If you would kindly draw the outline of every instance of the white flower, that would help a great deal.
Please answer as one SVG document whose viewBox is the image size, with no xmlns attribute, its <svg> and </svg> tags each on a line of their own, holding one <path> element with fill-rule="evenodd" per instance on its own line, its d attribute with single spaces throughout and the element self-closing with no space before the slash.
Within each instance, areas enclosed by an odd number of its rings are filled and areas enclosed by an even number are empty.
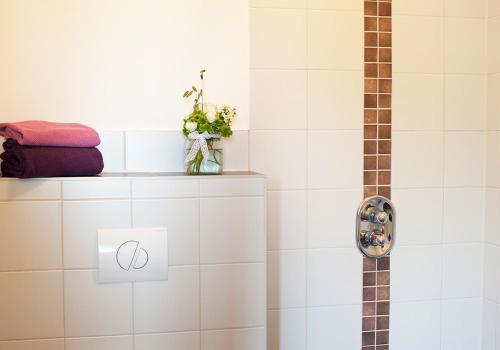
<svg viewBox="0 0 500 350">
<path fill-rule="evenodd" d="M 227 105 L 223 105 L 221 108 L 220 112 L 224 120 L 227 122 L 231 121 L 236 115 L 236 109 L 231 107 Z"/>
<path fill-rule="evenodd" d="M 196 122 L 186 122 L 185 126 L 188 131 L 191 132 L 195 131 L 196 130 L 198 125 L 197 124 Z"/>
<path fill-rule="evenodd" d="M 211 103 L 204 103 L 203 106 L 203 112 L 205 112 L 206 113 L 208 122 L 211 123 L 215 121 L 218 113 L 217 106 Z"/>
</svg>

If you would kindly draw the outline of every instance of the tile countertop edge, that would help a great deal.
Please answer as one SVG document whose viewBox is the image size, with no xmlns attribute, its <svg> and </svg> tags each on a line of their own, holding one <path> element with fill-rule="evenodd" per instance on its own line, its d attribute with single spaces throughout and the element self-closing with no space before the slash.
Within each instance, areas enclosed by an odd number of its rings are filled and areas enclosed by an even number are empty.
<svg viewBox="0 0 500 350">
<path fill-rule="evenodd" d="M 113 179 L 150 179 L 173 178 L 207 179 L 235 178 L 242 177 L 246 177 L 265 178 L 266 176 L 260 173 L 249 171 L 229 171 L 219 175 L 188 175 L 182 172 L 130 172 L 104 173 L 97 176 L 83 177 L 60 177 L 38 178 L 21 179 L 8 177 L 0 177 L 0 181 L 14 181 L 18 180 L 25 181 L 74 181 L 83 180 L 90 181 L 88 180 Z"/>
</svg>

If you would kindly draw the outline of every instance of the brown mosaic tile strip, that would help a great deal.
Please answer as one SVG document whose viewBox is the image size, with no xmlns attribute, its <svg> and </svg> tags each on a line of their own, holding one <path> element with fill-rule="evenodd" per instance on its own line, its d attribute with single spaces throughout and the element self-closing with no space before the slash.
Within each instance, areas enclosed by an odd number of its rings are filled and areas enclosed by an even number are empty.
<svg viewBox="0 0 500 350">
<path fill-rule="evenodd" d="M 392 94 L 393 90 L 392 77 L 392 0 L 365 0 L 364 5 L 364 38 L 365 42 L 364 59 L 365 66 L 364 107 L 364 196 L 369 197 L 378 194 L 390 198 L 391 194 L 392 110 Z M 389 350 L 390 302 L 390 257 L 379 259 L 363 258 L 362 350 Z"/>
</svg>

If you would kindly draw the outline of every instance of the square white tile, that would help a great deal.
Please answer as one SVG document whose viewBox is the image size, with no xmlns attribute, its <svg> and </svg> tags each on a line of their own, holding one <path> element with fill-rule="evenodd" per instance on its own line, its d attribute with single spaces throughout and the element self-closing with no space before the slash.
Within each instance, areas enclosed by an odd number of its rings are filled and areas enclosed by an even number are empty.
<svg viewBox="0 0 500 350">
<path fill-rule="evenodd" d="M 130 197 L 130 180 L 123 180 L 108 178 L 107 179 L 85 180 L 67 180 L 62 182 L 62 191 L 63 199 L 126 199 Z"/>
<path fill-rule="evenodd" d="M 500 73 L 500 47 L 498 43 L 500 36 L 500 17 L 497 16 L 488 20 L 488 35 L 487 33 L 488 41 L 488 73 Z"/>
<path fill-rule="evenodd" d="M 210 330 L 228 328 L 259 327 L 265 325 L 266 313 L 266 286 L 265 279 L 266 273 L 264 264 L 236 264 L 232 265 L 205 265 L 201 267 L 201 325 L 203 330 Z"/>
<path fill-rule="evenodd" d="M 447 132 L 445 135 L 445 157 L 444 182 L 445 186 L 470 186 L 479 187 L 484 184 L 484 147 L 485 135 L 481 132 Z"/>
<path fill-rule="evenodd" d="M 286 249 L 298 249 L 306 247 L 307 213 L 307 196 L 306 191 L 269 191 L 267 195 L 267 247 L 269 250 Z"/>
<path fill-rule="evenodd" d="M 184 171 L 184 165 L 183 161 L 185 152 L 185 141 L 180 131 L 128 131 L 126 134 L 126 171 L 152 171 L 175 172 Z"/>
<path fill-rule="evenodd" d="M 0 349 L 5 350 L 65 350 L 64 339 L 45 339 L 43 340 L 37 340 L 15 341 L 10 341 L 0 342 Z"/>
<path fill-rule="evenodd" d="M 250 11 L 250 64 L 251 68 L 305 68 L 307 63 L 306 57 L 307 29 L 306 9 L 299 10 L 262 8 L 252 8 Z"/>
<path fill-rule="evenodd" d="M 254 176 L 249 178 L 233 177 L 235 178 L 227 177 L 222 178 L 218 177 L 209 177 L 200 179 L 200 196 L 203 197 L 236 196 L 265 196 L 266 190 L 266 180 L 264 177 Z"/>
<path fill-rule="evenodd" d="M 443 19 L 439 17 L 407 16 L 398 15 L 393 17 L 393 71 L 396 73 L 442 73 L 444 68 L 444 60 L 443 47 L 444 43 L 443 30 Z M 439 2 L 432 0 L 426 0 L 423 5 L 433 2 L 433 6 Z M 419 2 L 416 6 L 421 7 L 423 3 Z M 409 3 L 412 0 L 406 0 L 405 3 Z M 419 27 L 419 31 L 414 29 Z"/>
<path fill-rule="evenodd" d="M 307 141 L 307 136 L 305 131 L 251 131 L 250 136 L 250 169 L 262 173 L 267 177 L 268 189 L 273 190 L 284 190 L 303 189 L 306 187 Z"/>
<path fill-rule="evenodd" d="M 500 247 L 486 243 L 484 252 L 483 283 L 483 294 L 485 299 L 494 302 L 500 302 L 500 272 L 498 268 L 500 261 Z"/>
<path fill-rule="evenodd" d="M 314 69 L 356 70 L 363 70 L 363 15 L 361 12 L 341 11 L 332 11 L 310 10 L 308 14 L 308 67 Z"/>
<path fill-rule="evenodd" d="M 500 130 L 500 101 L 497 97 L 500 93 L 500 74 L 492 74 L 488 76 L 487 99 L 487 125 L 489 130 Z M 500 31 L 500 24 L 499 29 Z"/>
<path fill-rule="evenodd" d="M 395 301 L 410 301 L 439 299 L 441 295 L 442 273 L 442 249 L 440 245 L 432 246 L 400 246 L 391 253 L 391 299 Z"/>
<path fill-rule="evenodd" d="M 133 336 L 114 336 L 112 337 L 97 337 L 75 338 L 66 338 L 66 350 L 134 350 Z"/>
<path fill-rule="evenodd" d="M 487 88 L 487 84 L 486 77 L 481 75 L 445 75 L 445 130 L 484 130 L 486 125 Z"/>
<path fill-rule="evenodd" d="M 178 178 L 180 179 L 157 180 L 159 179 L 149 180 L 132 180 L 132 198 L 145 198 L 149 199 L 158 198 L 172 198 L 197 197 L 199 194 L 199 180 L 194 179 Z"/>
<path fill-rule="evenodd" d="M 362 260 L 359 252 L 354 249 L 323 249 L 309 251 L 307 271 L 308 285 L 307 305 L 316 307 L 321 306 L 325 306 L 361 303 L 362 285 Z"/>
<path fill-rule="evenodd" d="M 63 309 L 63 277 L 60 271 L 50 271 L 45 272 L 5 273 L 0 273 L 0 314 L 0 340 L 15 340 L 45 338 L 58 338 L 64 336 Z M 27 345 L 21 344 L 21 349 Z"/>
<path fill-rule="evenodd" d="M 348 0 L 309 0 L 308 5 L 309 9 L 339 10 L 362 11 L 363 9 L 363 4 L 359 2 Z"/>
<path fill-rule="evenodd" d="M 44 199 L 49 200 L 61 199 L 61 182 L 54 180 L 29 180 L 17 181 L 5 178 L 4 180 L 0 179 L 0 200 L 4 201 L 25 200 L 40 200 Z"/>
<path fill-rule="evenodd" d="M 223 167 L 224 171 L 247 171 L 249 168 L 248 152 L 249 142 L 249 130 L 234 130 L 232 136 L 228 139 L 224 139 L 220 142 L 220 146 L 223 151 Z"/>
<path fill-rule="evenodd" d="M 199 264 L 199 199 L 152 199 L 150 200 L 132 200 L 133 222 L 133 226 L 137 228 L 144 227 L 167 227 L 169 251 L 169 265 Z"/>
<path fill-rule="evenodd" d="M 185 267 L 174 267 L 169 269 L 168 281 L 143 282 L 134 284 L 134 328 L 136 333 L 152 333 L 167 332 L 190 331 L 199 329 L 200 316 L 199 283 L 200 278 L 198 266 L 187 266 Z"/>
<path fill-rule="evenodd" d="M 409 130 L 413 131 L 422 130 L 433 130 L 438 131 L 443 129 L 444 79 L 441 74 L 403 73 L 395 73 L 393 77 L 393 126 L 394 130 Z M 425 100 L 425 104 L 420 102 Z"/>
<path fill-rule="evenodd" d="M 429 16 L 443 16 L 443 11 L 444 6 L 443 0 L 424 0 L 420 1 L 406 0 L 400 0 L 393 3 L 393 15 L 400 15 Z"/>
<path fill-rule="evenodd" d="M 308 128 L 321 130 L 328 129 L 350 129 L 361 130 L 363 123 L 363 71 L 338 71 L 312 70 L 308 72 Z"/>
<path fill-rule="evenodd" d="M 63 202 L 63 220 L 64 264 L 65 268 L 98 268 L 98 256 L 97 229 L 108 229 L 127 228 L 131 227 L 131 204 L 129 200 L 108 200 L 106 201 L 67 201 Z"/>
<path fill-rule="evenodd" d="M 446 300 L 442 302 L 442 316 L 441 331 L 442 337 L 441 350 L 458 350 L 481 349 L 481 301 L 478 299 L 466 299 L 464 300 Z"/>
<path fill-rule="evenodd" d="M 482 244 L 464 244 L 445 246 L 443 248 L 443 269 L 442 296 L 445 298 L 462 298 L 481 297 L 483 288 L 482 274 L 477 272 L 483 271 L 483 262 L 484 256 Z"/>
<path fill-rule="evenodd" d="M 202 331 L 201 338 L 201 350 L 266 350 L 266 336 L 264 327 L 260 327 L 261 328 L 234 329 L 207 331 Z"/>
<path fill-rule="evenodd" d="M 306 311 L 305 307 L 300 309 L 293 309 L 271 310 L 268 311 L 267 322 L 267 350 L 278 350 L 282 349 L 293 350 L 306 350 Z"/>
<path fill-rule="evenodd" d="M 103 172 L 117 172 L 124 171 L 125 167 L 125 150 L 124 131 L 108 131 L 102 130 L 98 132 L 101 139 L 101 143 L 98 147 L 103 157 L 104 164 L 104 168 Z"/>
<path fill-rule="evenodd" d="M 252 70 L 251 75 L 250 104 L 252 113 L 250 122 L 252 130 L 267 129 L 305 129 L 307 124 L 307 72 L 302 70 Z"/>
<path fill-rule="evenodd" d="M 305 307 L 306 303 L 306 252 L 302 250 L 297 251 L 274 251 L 268 253 L 267 264 L 267 301 L 269 309 L 293 308 L 300 307 Z"/>
<path fill-rule="evenodd" d="M 163 333 L 153 334 L 135 335 L 135 350 L 160 350 L 171 349 L 194 350 L 200 350 L 200 332 L 179 332 L 175 333 Z"/>
<path fill-rule="evenodd" d="M 488 0 L 480 0 L 471 2 L 467 0 L 445 0 L 445 16 L 458 17 L 469 17 L 486 18 L 488 10 Z"/>
<path fill-rule="evenodd" d="M 340 306 L 325 308 L 308 308 L 307 343 L 307 349 L 325 350 L 337 348 L 345 350 L 356 350 L 361 348 L 361 305 L 344 305 Z"/>
<path fill-rule="evenodd" d="M 395 302 L 391 303 L 391 315 L 390 313 L 391 322 L 390 343 L 395 349 L 416 350 L 424 349 L 429 350 L 441 350 L 441 333 L 440 329 L 441 319 L 441 303 L 438 301 L 422 301 L 420 302 L 404 302 L 406 303 Z"/>
<path fill-rule="evenodd" d="M 105 284 L 99 284 L 98 281 L 97 271 L 91 270 L 82 270 L 80 271 L 64 271 L 64 278 L 65 331 L 67 337 L 77 337 L 107 335 L 107 336 L 114 335 L 131 334 L 133 330 L 133 318 L 132 283 Z"/>
<path fill-rule="evenodd" d="M 218 263 L 261 262 L 265 261 L 266 240 L 265 219 L 265 199 L 261 197 L 241 197 L 239 198 L 204 198 L 200 200 L 200 255 L 201 263 L 207 264 Z M 219 224 L 222 217 L 225 224 Z"/>
<path fill-rule="evenodd" d="M 253 7 L 265 7 L 286 8 L 305 8 L 306 6 L 306 1 L 308 0 L 250 0 L 250 6 Z"/>
<path fill-rule="evenodd" d="M 443 237 L 444 242 L 453 243 L 478 242 L 483 242 L 484 238 L 484 190 L 481 188 L 452 188 L 444 190 Z"/>
<path fill-rule="evenodd" d="M 439 244 L 442 241 L 443 211 L 443 189 L 439 188 L 429 188 L 427 189 L 394 189 L 392 195 L 392 199 L 396 206 L 397 214 L 397 245 Z M 421 215 L 427 219 L 421 220 L 415 219 Z"/>
<path fill-rule="evenodd" d="M 500 133 L 495 131 L 491 132 L 487 132 L 485 136 L 486 136 L 486 149 L 485 184 L 488 187 L 500 187 Z"/>
<path fill-rule="evenodd" d="M 355 247 L 355 242 L 353 238 L 353 233 L 355 230 L 355 223 L 352 217 L 357 210 L 362 198 L 362 189 L 357 190 L 316 190 L 308 192 L 308 235 L 310 248 Z"/>
<path fill-rule="evenodd" d="M 5 247 L 0 255 L 0 271 L 37 270 L 62 268 L 61 217 L 61 203 L 56 201 L 27 202 L 0 202 L 0 222 L 2 222 L 2 233 L 0 237 L 0 246 Z"/>
<path fill-rule="evenodd" d="M 486 65 L 486 29 L 484 20 L 480 19 L 460 18 L 445 18 L 445 38 L 444 42 L 445 54 L 445 73 L 452 73 L 484 74 L 487 70 Z"/>
<path fill-rule="evenodd" d="M 393 165 L 392 180 L 393 188 L 410 188 L 433 187 L 441 187 L 443 184 L 443 133 L 439 132 L 394 132 L 392 145 L 393 153 Z"/>
<path fill-rule="evenodd" d="M 363 150 L 362 131 L 309 131 L 308 148 L 308 163 L 309 185 L 309 189 L 318 189 L 361 188 L 362 184 Z"/>
</svg>

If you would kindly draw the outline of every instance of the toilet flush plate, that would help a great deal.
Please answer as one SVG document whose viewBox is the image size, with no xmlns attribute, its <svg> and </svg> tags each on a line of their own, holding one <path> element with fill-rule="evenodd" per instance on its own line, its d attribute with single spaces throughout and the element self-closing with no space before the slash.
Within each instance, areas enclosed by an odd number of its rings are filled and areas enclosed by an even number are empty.
<svg viewBox="0 0 500 350">
<path fill-rule="evenodd" d="M 168 280 L 168 259 L 167 228 L 135 228 L 133 229 L 98 229 L 99 281 L 102 283 L 123 282 Z"/>
</svg>

